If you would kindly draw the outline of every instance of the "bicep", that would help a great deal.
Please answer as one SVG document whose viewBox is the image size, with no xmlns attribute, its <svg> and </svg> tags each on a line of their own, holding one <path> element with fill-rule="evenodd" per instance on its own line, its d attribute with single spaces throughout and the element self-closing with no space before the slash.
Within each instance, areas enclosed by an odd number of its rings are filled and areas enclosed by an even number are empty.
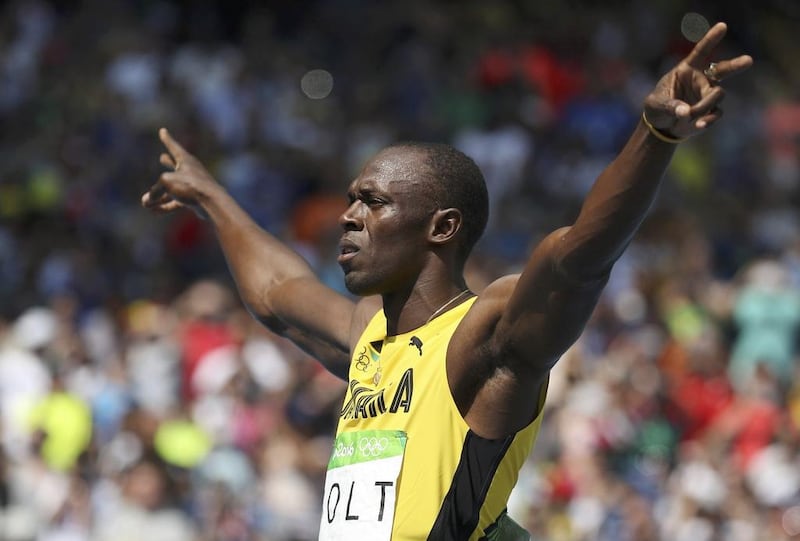
<svg viewBox="0 0 800 541">
<path fill-rule="evenodd" d="M 605 282 L 604 278 L 586 282 L 577 282 L 569 279 L 558 268 L 557 254 L 552 243 L 560 241 L 557 235 L 544 240 L 534 252 L 522 274 L 502 278 L 486 288 L 454 334 L 447 355 L 448 378 L 453 397 L 469 426 L 482 436 L 494 438 L 509 435 L 523 428 L 539 414 L 539 402 L 535 400 L 546 381 L 550 370 L 563 353 L 579 336 L 594 309 Z"/>
<path fill-rule="evenodd" d="M 564 228 L 555 232 L 543 240 L 535 250 L 503 304 L 497 327 L 493 337 L 495 349 L 504 352 L 508 359 L 522 363 L 521 368 L 539 371 L 548 370 L 563 352 L 578 338 L 595 307 L 609 274 L 583 279 L 566 274 L 560 263 L 569 252 L 568 228 Z"/>
</svg>

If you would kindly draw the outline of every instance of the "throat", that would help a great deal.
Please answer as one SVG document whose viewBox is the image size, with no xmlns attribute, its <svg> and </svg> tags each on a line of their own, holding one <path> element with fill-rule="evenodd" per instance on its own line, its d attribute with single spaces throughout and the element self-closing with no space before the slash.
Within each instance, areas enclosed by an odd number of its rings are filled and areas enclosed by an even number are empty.
<svg viewBox="0 0 800 541">
<path fill-rule="evenodd" d="M 470 289 L 465 287 L 450 296 L 442 299 L 437 298 L 436 302 L 419 298 L 414 301 L 407 299 L 399 307 L 393 303 L 398 300 L 384 297 L 384 313 L 387 323 L 387 337 L 407 333 L 429 324 L 434 320 L 451 309 L 457 306 L 475 294 Z"/>
</svg>

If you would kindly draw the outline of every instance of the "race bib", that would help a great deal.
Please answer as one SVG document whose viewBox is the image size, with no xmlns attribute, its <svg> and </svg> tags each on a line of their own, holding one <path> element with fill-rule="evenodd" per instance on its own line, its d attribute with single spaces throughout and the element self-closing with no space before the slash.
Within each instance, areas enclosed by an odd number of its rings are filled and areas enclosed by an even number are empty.
<svg viewBox="0 0 800 541">
<path fill-rule="evenodd" d="M 326 477 L 319 537 L 320 541 L 367 539 L 377 541 L 390 541 L 395 509 L 396 487 L 402 464 L 407 437 L 404 431 L 371 430 L 367 431 L 342 433 L 337 436 Z"/>
</svg>

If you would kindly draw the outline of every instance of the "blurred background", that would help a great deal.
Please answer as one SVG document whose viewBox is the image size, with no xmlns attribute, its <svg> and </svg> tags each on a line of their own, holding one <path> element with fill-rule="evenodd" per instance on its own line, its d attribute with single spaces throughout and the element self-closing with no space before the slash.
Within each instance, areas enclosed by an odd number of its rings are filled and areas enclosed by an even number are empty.
<svg viewBox="0 0 800 541">
<path fill-rule="evenodd" d="M 499 275 L 517 271 L 538 238 L 573 219 L 590 183 L 617 152 L 638 120 L 644 95 L 693 45 L 680 32 L 687 11 L 729 23 L 730 33 L 718 57 L 750 53 L 757 63 L 748 74 L 727 82 L 726 115 L 709 133 L 680 145 L 652 214 L 617 267 L 585 334 L 560 362 L 553 376 L 541 435 L 510 502 L 509 512 L 540 540 L 774 541 L 800 537 L 800 396 L 797 329 L 800 324 L 800 62 L 800 4 L 794 0 L 706 3 L 676 0 L 455 2 L 330 0 L 284 2 L 127 0 L 59 1 L 19 0 L 0 3 L 0 539 L 10 541 L 259 541 L 316 539 L 323 479 L 344 385 L 291 345 L 254 324 L 239 302 L 212 232 L 190 212 L 154 216 L 139 207 L 139 197 L 159 176 L 157 128 L 163 126 L 202 160 L 257 222 L 301 252 L 330 286 L 343 289 L 334 251 L 346 187 L 366 158 L 388 143 L 408 139 L 450 142 L 472 156 L 485 172 L 492 199 L 492 222 L 469 267 L 469 284 L 476 292 Z"/>
</svg>

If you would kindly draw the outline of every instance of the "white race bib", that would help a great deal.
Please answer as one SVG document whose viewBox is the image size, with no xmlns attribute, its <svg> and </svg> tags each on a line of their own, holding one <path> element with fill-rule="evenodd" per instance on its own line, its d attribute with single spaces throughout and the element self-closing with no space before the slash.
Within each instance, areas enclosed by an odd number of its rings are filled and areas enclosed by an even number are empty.
<svg viewBox="0 0 800 541">
<path fill-rule="evenodd" d="M 402 464 L 407 437 L 404 431 L 378 430 L 342 433 L 337 436 L 326 477 L 319 537 L 320 541 L 351 541 L 357 539 L 380 541 L 390 541 L 395 509 L 396 487 Z"/>
</svg>

